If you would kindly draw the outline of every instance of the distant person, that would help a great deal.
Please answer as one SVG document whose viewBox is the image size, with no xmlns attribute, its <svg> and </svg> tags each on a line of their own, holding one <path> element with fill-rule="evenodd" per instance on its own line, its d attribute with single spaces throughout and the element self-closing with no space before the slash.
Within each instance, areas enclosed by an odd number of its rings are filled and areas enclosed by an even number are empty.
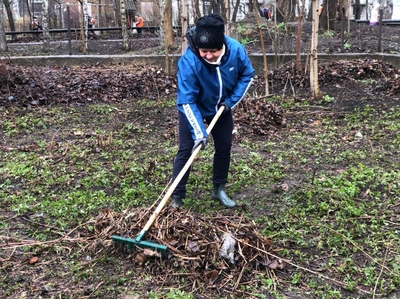
<svg viewBox="0 0 400 299">
<path fill-rule="evenodd" d="M 88 28 L 93 28 L 93 27 L 95 23 L 95 19 L 90 16 L 88 16 Z"/>
<path fill-rule="evenodd" d="M 371 13 L 370 26 L 376 26 L 378 24 L 379 14 L 379 9 L 380 5 L 379 3 L 375 3 Z"/>
<path fill-rule="evenodd" d="M 323 10 L 323 3 L 321 2 L 318 9 L 318 16 L 320 16 L 322 14 Z"/>
<path fill-rule="evenodd" d="M 144 22 L 142 16 L 138 13 L 137 12 L 135 20 L 136 28 L 138 34 L 142 34 L 142 27 L 144 26 Z"/>
<path fill-rule="evenodd" d="M 39 22 L 37 18 L 35 17 L 33 17 L 33 20 L 31 24 L 32 30 L 36 31 L 38 30 L 42 30 L 42 27 Z"/>
<path fill-rule="evenodd" d="M 95 19 L 88 15 L 87 19 L 88 25 L 88 29 L 94 28 L 93 27 L 95 23 Z M 94 36 L 94 32 L 92 31 L 88 31 L 88 34 L 90 38 L 93 38 Z"/>
<path fill-rule="evenodd" d="M 270 20 L 271 16 L 270 11 L 267 7 L 267 6 L 264 5 L 263 9 L 262 9 L 260 14 L 261 14 L 262 17 L 266 18 L 266 20 Z"/>
</svg>

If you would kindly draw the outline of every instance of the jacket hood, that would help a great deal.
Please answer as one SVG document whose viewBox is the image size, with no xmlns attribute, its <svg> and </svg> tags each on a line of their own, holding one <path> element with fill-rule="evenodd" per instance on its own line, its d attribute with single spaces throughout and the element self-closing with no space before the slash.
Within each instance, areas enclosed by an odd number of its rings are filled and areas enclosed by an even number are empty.
<svg viewBox="0 0 400 299">
<path fill-rule="evenodd" d="M 189 28 L 185 36 L 187 38 L 188 42 L 188 46 L 192 52 L 193 52 L 198 56 L 200 57 L 198 50 L 195 45 L 195 40 L 196 30 L 196 26 Z"/>
</svg>

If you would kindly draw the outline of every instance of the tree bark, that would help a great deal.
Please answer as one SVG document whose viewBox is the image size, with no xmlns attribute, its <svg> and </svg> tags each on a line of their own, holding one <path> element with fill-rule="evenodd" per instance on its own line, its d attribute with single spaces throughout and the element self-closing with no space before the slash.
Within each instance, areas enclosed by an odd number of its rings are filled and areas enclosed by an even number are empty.
<svg viewBox="0 0 400 299">
<path fill-rule="evenodd" d="M 296 0 L 297 4 L 298 14 L 298 24 L 296 40 L 296 59 L 297 69 L 300 73 L 302 71 L 301 54 L 301 41 L 302 43 L 301 36 L 302 30 L 303 16 L 303 12 L 300 8 L 300 1 L 298 0 Z"/>
<path fill-rule="evenodd" d="M 322 13 L 320 17 L 320 27 L 326 30 L 334 30 L 335 28 L 336 21 L 337 3 L 334 1 L 325 1 L 323 7 L 324 7 Z"/>
<path fill-rule="evenodd" d="M 81 20 L 80 24 L 81 34 L 82 48 L 82 52 L 85 54 L 87 54 L 87 29 L 88 25 L 87 18 L 87 0 L 83 0 L 83 2 L 80 2 L 81 6 Z"/>
<path fill-rule="evenodd" d="M 187 0 L 182 0 L 182 10 L 181 8 L 182 13 L 181 16 L 182 32 L 181 37 L 182 35 L 182 41 L 181 46 L 182 54 L 186 51 L 187 45 L 187 41 L 185 35 L 187 31 L 188 27 L 188 17 L 187 4 Z"/>
<path fill-rule="evenodd" d="M 258 13 L 255 13 L 255 16 L 259 33 L 261 47 L 262 49 L 263 59 L 264 67 L 263 72 L 264 70 L 265 89 L 265 95 L 268 96 L 269 96 L 269 92 L 268 73 L 268 68 L 266 54 L 264 42 L 263 38 L 263 34 L 261 28 L 260 21 L 260 17 Z M 254 2 L 254 8 L 255 6 L 258 10 L 258 5 L 257 0 L 253 0 Z"/>
<path fill-rule="evenodd" d="M 127 19 L 127 14 L 125 0 L 120 0 L 120 8 L 122 28 L 122 33 L 123 49 L 126 50 L 130 50 L 129 35 L 128 29 L 127 26 L 127 22 L 126 17 Z"/>
<path fill-rule="evenodd" d="M 5 21 L 3 7 L 4 1 L 2 0 L 0 0 L 0 50 L 1 52 L 5 52 L 8 51 L 8 47 L 6 42 L 5 27 Z"/>
<path fill-rule="evenodd" d="M 196 25 L 197 20 L 201 17 L 200 6 L 199 0 L 195 0 L 193 5 L 194 7 L 193 6 L 194 18 L 194 22 Z"/>
<path fill-rule="evenodd" d="M 43 44 L 43 51 L 45 52 L 49 52 L 50 50 L 50 35 L 49 31 L 48 12 L 48 0 L 43 0 L 42 3 L 42 24 Z"/>
<path fill-rule="evenodd" d="M 361 16 L 360 0 L 355 0 L 354 10 L 354 14 L 355 20 L 359 20 Z"/>
<path fill-rule="evenodd" d="M 165 0 L 165 3 L 163 17 L 162 21 L 163 25 L 164 35 L 165 57 L 165 71 L 169 76 L 171 72 L 171 70 L 169 66 L 169 48 L 173 46 L 174 44 L 174 37 L 172 29 L 172 0 Z"/>
<path fill-rule="evenodd" d="M 13 17 L 12 8 L 12 4 L 10 0 L 4 0 L 4 2 L 3 3 L 6 10 L 9 23 L 10 29 L 12 31 L 16 31 L 15 29 L 15 25 Z M 12 35 L 12 39 L 16 39 L 17 37 L 17 35 Z"/>
<path fill-rule="evenodd" d="M 174 42 L 173 30 L 172 21 L 172 0 L 165 0 L 165 4 L 163 16 L 163 26 L 165 42 L 165 47 L 169 49 L 169 48 L 173 46 Z"/>
<path fill-rule="evenodd" d="M 240 0 L 236 0 L 233 10 L 232 15 L 231 21 L 232 23 L 236 22 L 236 16 L 238 12 L 240 4 L 241 3 Z"/>
<path fill-rule="evenodd" d="M 312 30 L 311 44 L 310 53 L 310 86 L 313 99 L 321 99 L 321 94 L 318 81 L 318 57 L 317 53 L 318 53 L 317 49 L 318 45 L 318 36 L 319 20 L 318 9 L 319 5 L 318 0 L 312 0 L 312 15 L 313 13 Z"/>
</svg>

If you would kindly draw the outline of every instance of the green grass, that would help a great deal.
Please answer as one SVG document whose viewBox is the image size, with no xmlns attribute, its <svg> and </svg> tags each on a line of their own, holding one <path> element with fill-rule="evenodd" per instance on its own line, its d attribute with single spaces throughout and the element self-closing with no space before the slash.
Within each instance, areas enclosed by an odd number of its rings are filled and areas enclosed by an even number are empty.
<svg viewBox="0 0 400 299">
<path fill-rule="evenodd" d="M 235 138 L 228 189 L 232 196 L 247 208 L 238 212 L 254 219 L 259 225 L 262 233 L 272 239 L 278 255 L 291 261 L 293 266 L 285 272 L 276 272 L 278 280 L 261 275 L 257 279 L 258 283 L 241 291 L 251 293 L 256 298 L 266 298 L 267 293 L 276 298 L 292 298 L 294 293 L 306 298 L 395 298 L 392 292 L 400 290 L 400 252 L 399 229 L 400 167 L 399 106 L 377 108 L 368 106 L 346 114 L 344 118 L 336 118 L 322 110 L 316 123 L 309 103 L 282 100 L 291 124 L 270 137 L 258 137 L 241 134 L 240 128 Z M 29 111 L 0 107 L 0 132 L 3 136 L 2 146 L 9 148 L 0 152 L 0 196 L 2 203 L 0 218 L 0 236 L 8 234 L 19 240 L 33 239 L 42 242 L 53 240 L 58 237 L 51 228 L 57 227 L 60 233 L 78 228 L 94 219 L 101 209 L 108 208 L 118 212 L 134 206 L 150 206 L 159 196 L 169 181 L 177 145 L 176 116 L 173 100 L 155 101 L 141 100 L 113 105 L 91 105 L 83 107 L 52 107 Z M 147 277 L 142 281 L 134 278 L 135 269 L 126 269 L 123 259 L 106 255 L 94 256 L 85 248 L 55 246 L 47 249 L 69 259 L 42 259 L 49 277 L 64 277 L 66 272 L 73 283 L 99 286 L 88 291 L 103 298 L 116 298 L 123 293 L 133 297 L 158 277 Z M 185 207 L 206 214 L 216 207 L 210 199 L 212 168 L 212 139 L 206 148 L 196 160 L 188 185 L 188 197 Z M 189 287 L 181 290 L 171 288 L 167 287 L 147 292 L 147 298 L 194 298 Z M 3 266 L 0 285 L 10 297 L 27 287 L 23 281 L 9 279 L 7 270 Z M 29 223 L 15 221 L 28 215 L 33 219 L 43 219 L 44 229 Z M 41 247 L 19 247 L 19 252 L 29 259 Z M 328 106 L 336 99 L 326 96 L 321 104 Z M 58 271 L 53 273 L 49 266 L 55 263 L 59 265 Z M 291 114 L 292 109 L 300 108 L 304 112 Z"/>
</svg>

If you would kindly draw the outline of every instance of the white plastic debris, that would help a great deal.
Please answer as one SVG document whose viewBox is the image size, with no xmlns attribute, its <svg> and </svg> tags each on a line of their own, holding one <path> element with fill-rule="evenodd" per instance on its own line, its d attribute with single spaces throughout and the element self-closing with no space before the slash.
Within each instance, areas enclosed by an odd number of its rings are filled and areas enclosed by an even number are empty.
<svg viewBox="0 0 400 299">
<path fill-rule="evenodd" d="M 356 132 L 355 137 L 358 139 L 362 139 L 363 137 L 362 133 L 358 132 Z"/>
<path fill-rule="evenodd" d="M 225 232 L 222 238 L 222 242 L 223 241 L 220 251 L 220 257 L 221 257 L 227 260 L 230 264 L 234 264 L 235 262 L 234 254 L 235 252 L 236 241 L 229 232 Z"/>
</svg>

